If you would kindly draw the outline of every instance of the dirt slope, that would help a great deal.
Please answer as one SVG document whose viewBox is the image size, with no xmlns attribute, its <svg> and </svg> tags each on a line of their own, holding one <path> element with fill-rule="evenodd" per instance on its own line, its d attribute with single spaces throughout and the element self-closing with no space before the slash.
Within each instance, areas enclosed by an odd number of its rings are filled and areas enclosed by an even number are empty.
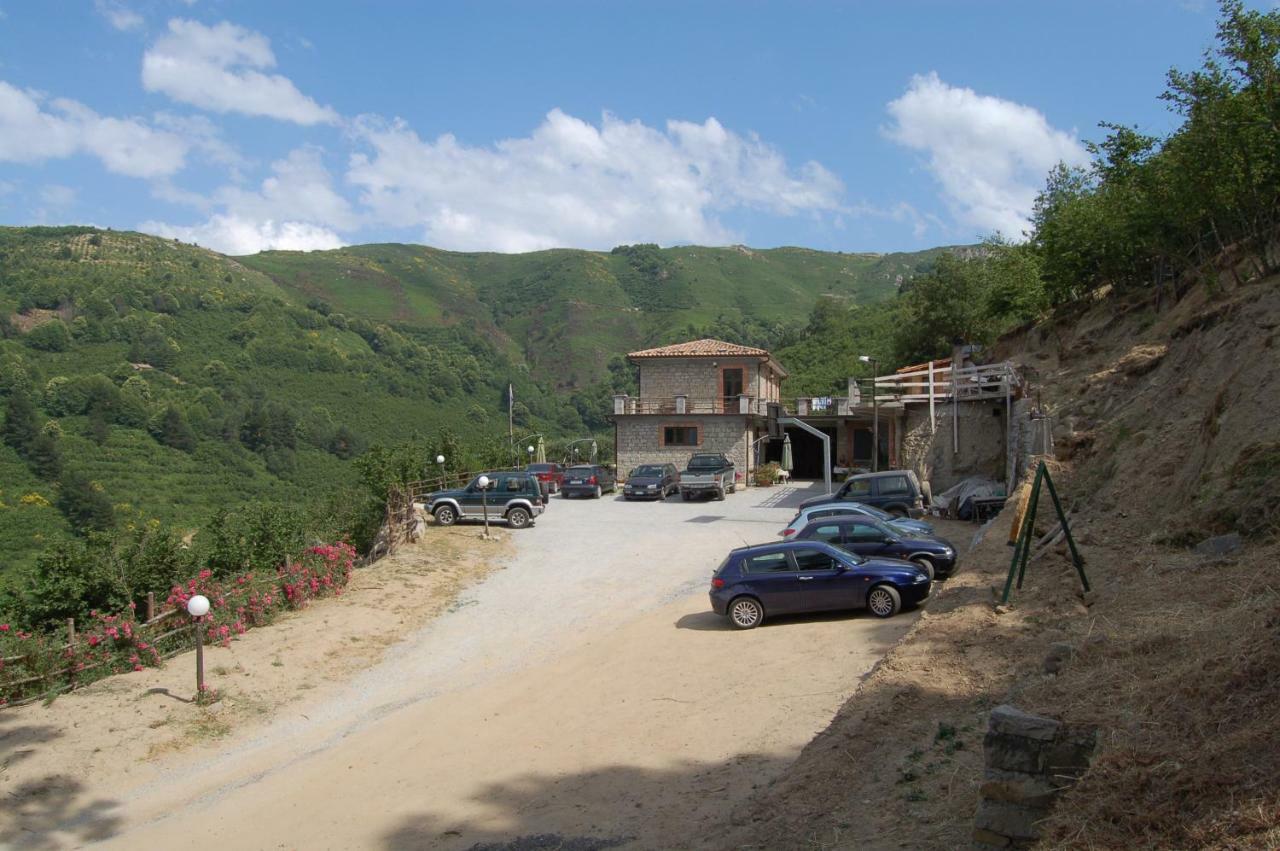
<svg viewBox="0 0 1280 851">
<path fill-rule="evenodd" d="M 1096 594 L 1082 600 L 1073 570 L 1060 551 L 1034 562 L 1010 612 L 996 613 L 992 596 L 1008 568 L 1010 512 L 995 520 L 961 572 L 929 606 L 928 612 L 776 784 L 736 812 L 724 848 L 967 847 L 982 769 L 982 738 L 987 710 L 1001 702 L 1101 728 L 1103 747 L 1090 772 L 1061 802 L 1044 828 L 1046 848 L 1280 848 L 1280 580 L 1275 483 L 1280 480 L 1280 355 L 1280 281 L 1272 279 L 1210 293 L 1200 288 L 1159 316 L 1144 302 L 1106 298 L 1003 342 L 1001 354 L 1026 364 L 1055 419 L 1058 459 L 1051 464 L 1070 505 Z M 1215 557 L 1194 554 L 1189 546 L 1227 531 L 1243 534 L 1240 549 Z M 1069 642 L 1077 653 L 1057 676 L 1043 674 L 1043 661 L 1055 642 Z"/>
</svg>

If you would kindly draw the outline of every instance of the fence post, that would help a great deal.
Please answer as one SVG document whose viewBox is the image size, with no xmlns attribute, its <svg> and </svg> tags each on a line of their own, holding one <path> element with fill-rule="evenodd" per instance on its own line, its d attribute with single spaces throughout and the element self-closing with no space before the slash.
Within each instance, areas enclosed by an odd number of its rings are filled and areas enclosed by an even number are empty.
<svg viewBox="0 0 1280 851">
<path fill-rule="evenodd" d="M 74 645 L 76 640 L 76 631 L 74 618 L 68 618 L 67 623 L 68 645 Z"/>
<path fill-rule="evenodd" d="M 148 622 L 153 621 L 156 615 L 155 606 L 155 596 L 154 592 L 147 592 L 145 607 L 146 621 Z"/>
</svg>

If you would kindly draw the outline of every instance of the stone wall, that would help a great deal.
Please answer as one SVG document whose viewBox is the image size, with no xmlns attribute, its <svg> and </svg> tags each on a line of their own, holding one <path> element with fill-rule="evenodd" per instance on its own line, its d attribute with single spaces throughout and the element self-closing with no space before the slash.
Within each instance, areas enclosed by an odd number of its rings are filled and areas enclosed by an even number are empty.
<svg viewBox="0 0 1280 851">
<path fill-rule="evenodd" d="M 674 463 L 680 470 L 684 468 L 691 455 L 697 452 L 722 452 L 734 462 L 737 472 L 745 474 L 750 440 L 748 426 L 748 417 L 731 415 L 682 416 L 640 415 L 617 416 L 617 460 L 619 476 L 624 476 L 637 465 L 645 463 Z M 664 447 L 662 443 L 662 428 L 669 425 L 698 426 L 701 445 Z"/>
<path fill-rule="evenodd" d="M 759 398 L 763 384 L 758 384 L 759 362 L 755 359 L 731 358 L 657 358 L 640 360 L 639 398 L 644 399 L 665 399 L 684 394 L 693 400 L 707 400 L 719 398 L 721 393 L 721 369 L 725 367 L 741 367 L 744 371 L 744 395 Z"/>
<path fill-rule="evenodd" d="M 929 408 L 927 404 L 914 404 L 907 406 L 901 442 L 901 463 L 904 468 L 914 469 L 921 478 L 930 482 L 933 493 L 940 493 L 969 476 L 982 475 L 1002 483 L 1006 482 L 1008 459 L 1006 441 L 1005 403 L 1002 399 L 958 403 L 959 452 L 954 451 L 953 434 L 953 404 L 941 403 L 936 406 L 936 426 L 932 433 L 929 427 Z"/>
<path fill-rule="evenodd" d="M 1081 777 L 1088 768 L 1097 747 L 1097 730 L 1090 726 L 1070 726 L 1055 719 L 1029 714 L 1007 704 L 992 709 L 989 718 L 989 728 L 984 740 L 985 769 L 978 809 L 975 815 L 973 838 L 979 848 L 1026 848 L 1034 844 L 1039 837 L 1038 823 L 1047 816 L 1057 796 Z"/>
</svg>

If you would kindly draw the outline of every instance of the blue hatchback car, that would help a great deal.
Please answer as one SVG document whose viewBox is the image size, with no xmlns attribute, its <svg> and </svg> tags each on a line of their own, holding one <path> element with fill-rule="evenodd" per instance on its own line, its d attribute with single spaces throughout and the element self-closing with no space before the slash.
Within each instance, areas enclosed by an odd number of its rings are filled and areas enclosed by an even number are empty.
<svg viewBox="0 0 1280 851">
<path fill-rule="evenodd" d="M 758 627 L 767 617 L 788 614 L 866 608 L 876 617 L 887 618 L 926 599 L 932 583 L 927 573 L 913 563 L 890 558 L 865 558 L 819 541 L 805 540 L 734 549 L 713 575 L 710 593 L 711 606 L 717 614 L 728 617 L 731 624 L 740 630 Z"/>
</svg>

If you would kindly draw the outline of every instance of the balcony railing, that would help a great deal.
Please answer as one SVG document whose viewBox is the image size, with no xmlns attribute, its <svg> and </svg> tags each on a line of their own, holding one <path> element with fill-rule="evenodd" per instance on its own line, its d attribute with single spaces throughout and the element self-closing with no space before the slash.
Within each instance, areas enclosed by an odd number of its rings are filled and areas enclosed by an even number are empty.
<svg viewBox="0 0 1280 851">
<path fill-rule="evenodd" d="M 765 415 L 765 401 L 753 396 L 709 397 L 697 397 L 685 395 L 678 395 L 663 397 L 634 397 L 618 394 L 614 399 L 614 415 L 648 414 L 653 415 L 674 415 L 689 414 L 708 415 L 715 414 L 738 415 Z"/>
</svg>

